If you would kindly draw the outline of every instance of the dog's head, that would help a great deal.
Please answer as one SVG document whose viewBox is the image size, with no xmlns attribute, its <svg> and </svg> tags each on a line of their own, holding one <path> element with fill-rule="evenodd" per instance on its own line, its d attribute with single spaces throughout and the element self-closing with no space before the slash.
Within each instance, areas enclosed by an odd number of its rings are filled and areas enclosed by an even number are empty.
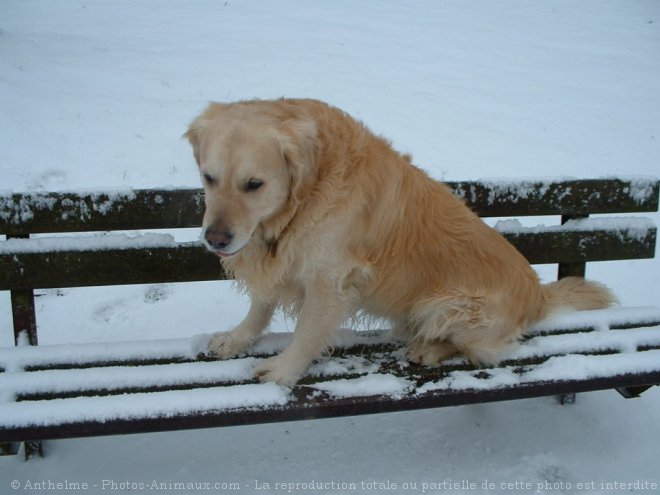
<svg viewBox="0 0 660 495">
<path fill-rule="evenodd" d="M 205 211 L 202 229 L 202 239 L 208 249 L 221 256 L 234 256 L 248 243 L 259 229 L 266 240 L 276 240 L 293 216 L 299 202 L 309 190 L 315 173 L 314 159 L 316 138 L 316 124 L 302 106 L 284 101 L 252 101 L 229 104 L 213 103 L 197 118 L 193 121 L 185 135 L 191 143 L 205 191 Z"/>
</svg>

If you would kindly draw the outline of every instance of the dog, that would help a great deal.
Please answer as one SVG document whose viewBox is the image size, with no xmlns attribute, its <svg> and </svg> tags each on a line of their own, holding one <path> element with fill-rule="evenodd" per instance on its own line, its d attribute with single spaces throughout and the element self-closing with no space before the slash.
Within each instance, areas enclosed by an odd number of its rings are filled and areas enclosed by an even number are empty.
<svg viewBox="0 0 660 495">
<path fill-rule="evenodd" d="M 223 360 L 244 354 L 266 329 L 277 307 L 297 317 L 293 339 L 285 351 L 260 363 L 255 371 L 260 380 L 289 386 L 301 379 L 309 365 L 333 344 L 336 328 L 350 316 L 359 313 L 389 319 L 397 336 L 407 340 L 407 356 L 413 362 L 431 366 L 460 353 L 476 364 L 497 364 L 501 351 L 518 339 L 529 325 L 562 308 L 595 309 L 609 306 L 616 300 L 607 287 L 573 276 L 544 286 L 525 258 L 495 230 L 485 224 L 445 185 L 432 179 L 412 163 L 411 156 L 397 152 L 387 140 L 375 135 L 363 124 L 337 108 L 310 98 L 211 103 L 190 125 L 184 136 L 191 144 L 204 188 L 205 208 L 201 237 L 206 247 L 219 256 L 224 267 L 251 296 L 251 306 L 244 320 L 232 331 L 212 334 L 208 351 Z"/>
</svg>

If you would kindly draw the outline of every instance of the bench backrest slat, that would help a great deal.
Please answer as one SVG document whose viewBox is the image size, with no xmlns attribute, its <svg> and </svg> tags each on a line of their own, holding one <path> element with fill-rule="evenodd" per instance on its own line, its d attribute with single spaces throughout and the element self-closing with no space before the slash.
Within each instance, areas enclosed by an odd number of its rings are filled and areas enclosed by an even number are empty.
<svg viewBox="0 0 660 495">
<path fill-rule="evenodd" d="M 82 193 L 73 192 L 53 193 L 23 193 L 0 196 L 0 234 L 15 236 L 38 233 L 65 233 L 122 230 L 143 230 L 200 227 L 204 210 L 203 190 L 199 189 L 182 189 L 164 190 L 130 190 L 105 193 L 100 192 Z"/>
<path fill-rule="evenodd" d="M 121 230 L 174 229 L 200 226 L 204 209 L 203 192 L 199 189 L 127 190 L 111 192 L 67 193 L 28 193 L 0 195 L 0 234 L 15 236 L 38 233 L 56 233 Z M 472 181 L 446 183 L 482 217 L 561 215 L 575 216 L 605 213 L 649 212 L 658 210 L 658 180 L 650 178 L 588 180 L 537 180 L 504 182 Z"/>
<path fill-rule="evenodd" d="M 227 278 L 217 257 L 207 251 L 201 246 L 191 243 L 186 243 L 176 247 L 129 249 L 113 249 L 97 251 L 58 251 L 49 253 L 47 257 L 40 253 L 15 254 L 10 261 L 4 256 L 0 256 L 0 290 L 8 290 L 12 288 L 55 288 L 177 282 L 220 280 Z"/>
<path fill-rule="evenodd" d="M 196 243 L 184 243 L 172 246 L 134 249 L 71 250 L 42 252 L 0 254 L 0 290 L 36 288 L 51 288 L 195 281 L 227 279 L 218 258 Z M 649 228 L 642 231 L 631 231 L 624 229 L 600 231 L 544 231 L 503 234 L 532 264 L 578 262 L 652 258 L 655 252 L 656 228 Z"/>
<path fill-rule="evenodd" d="M 107 235 L 11 239 L 0 243 L 0 290 L 6 290 L 214 280 L 226 278 L 218 260 L 198 243 L 177 243 L 172 236 L 164 234 L 141 234 L 137 236 L 116 233 Z M 170 229 L 199 227 L 204 211 L 203 192 L 199 189 L 152 190 L 76 193 L 34 193 L 0 195 L 0 233 L 12 237 L 26 237 L 35 233 L 59 233 Z M 562 219 L 585 217 L 589 214 L 658 211 L 659 181 L 651 178 L 620 178 L 596 180 L 535 180 L 511 182 L 487 181 L 449 183 L 450 187 L 482 216 L 562 215 Z M 527 229 L 515 221 L 504 221 L 498 227 L 509 240 L 533 264 L 558 263 L 565 268 L 575 264 L 577 274 L 584 273 L 584 263 L 590 261 L 652 258 L 655 254 L 656 228 L 650 220 L 627 217 L 621 220 L 615 218 L 578 220 L 559 226 Z"/>
<path fill-rule="evenodd" d="M 457 195 L 463 197 L 471 208 L 482 217 L 532 216 L 555 215 L 578 216 L 593 214 L 610 214 L 640 212 L 653 212 L 658 210 L 659 183 L 656 178 L 634 178 L 571 180 L 549 180 L 475 181 L 455 182 L 447 183 Z"/>
</svg>

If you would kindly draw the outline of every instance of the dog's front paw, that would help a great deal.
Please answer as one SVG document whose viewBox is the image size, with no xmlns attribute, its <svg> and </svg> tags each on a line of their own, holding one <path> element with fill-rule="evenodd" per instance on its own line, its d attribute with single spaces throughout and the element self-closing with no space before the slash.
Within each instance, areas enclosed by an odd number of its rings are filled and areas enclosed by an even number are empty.
<svg viewBox="0 0 660 495">
<path fill-rule="evenodd" d="M 220 332 L 212 335 L 208 345 L 208 353 L 221 359 L 230 359 L 246 352 L 250 346 L 251 342 L 238 338 L 231 332 Z"/>
<path fill-rule="evenodd" d="M 283 386 L 292 386 L 303 376 L 306 366 L 300 366 L 299 363 L 293 362 L 285 356 L 280 355 L 269 358 L 261 362 L 255 369 L 255 374 L 261 382 L 273 382 Z"/>
</svg>

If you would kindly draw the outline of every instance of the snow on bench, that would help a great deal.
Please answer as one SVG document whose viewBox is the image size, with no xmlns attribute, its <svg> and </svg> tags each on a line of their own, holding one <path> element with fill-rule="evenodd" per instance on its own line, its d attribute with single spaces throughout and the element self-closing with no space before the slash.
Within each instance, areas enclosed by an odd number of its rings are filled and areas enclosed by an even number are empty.
<svg viewBox="0 0 660 495">
<path fill-rule="evenodd" d="M 10 441 L 107 434 L 115 432 L 150 431 L 346 415 L 548 395 L 577 390 L 582 391 L 660 383 L 660 308 L 614 308 L 560 315 L 533 326 L 520 344 L 512 347 L 498 367 L 476 369 L 461 358 L 448 360 L 433 369 L 415 365 L 405 359 L 404 349 L 385 332 L 340 331 L 333 355 L 317 361 L 299 384 L 291 388 L 259 383 L 252 377 L 256 363 L 286 346 L 292 334 L 267 334 L 248 356 L 219 362 L 204 355 L 209 335 L 160 341 L 26 347 L 0 349 L 0 441 Z"/>
<path fill-rule="evenodd" d="M 69 251 L 75 252 L 87 251 L 123 250 L 153 248 L 171 248 L 179 245 L 171 234 L 147 233 L 137 233 L 125 234 L 109 233 L 107 234 L 64 236 L 53 236 L 37 238 L 19 239 L 8 239 L 0 244 L 0 254 L 32 254 L 39 253 L 44 254 Z"/>
<path fill-rule="evenodd" d="M 298 385 L 290 388 L 260 383 L 252 377 L 257 362 L 285 348 L 291 334 L 266 335 L 246 357 L 219 362 L 205 355 L 209 335 L 185 339 L 77 345 L 37 346 L 35 290 L 53 288 L 221 280 L 229 278 L 216 258 L 191 237 L 191 228 L 198 232 L 204 209 L 202 189 L 162 189 L 54 192 L 0 193 L 0 290 L 10 291 L 15 342 L 20 347 L 0 349 L 0 450 L 15 453 L 16 443 L 24 440 L 26 457 L 41 452 L 39 440 L 45 439 L 196 428 L 394 411 L 563 394 L 615 388 L 629 398 L 660 381 L 660 308 L 615 309 L 558 316 L 530 329 L 520 346 L 513 346 L 498 367 L 477 369 L 462 359 L 453 359 L 433 368 L 410 364 L 401 345 L 382 332 L 340 332 L 333 354 L 315 363 Z M 587 262 L 654 258 L 657 230 L 651 220 L 632 216 L 603 218 L 591 215 L 626 215 L 657 211 L 660 183 L 654 176 L 587 179 L 557 178 L 492 179 L 446 183 L 480 216 L 502 218 L 553 216 L 558 225 L 525 227 L 516 219 L 499 221 L 495 226 L 532 264 L 558 264 L 558 277 L 584 276 Z"/>
<path fill-rule="evenodd" d="M 45 192 L 34 192 L 22 194 L 14 194 L 10 192 L 0 192 L 0 219 L 18 225 L 31 221 L 40 212 L 58 210 L 62 220 L 68 220 L 72 218 L 83 220 L 89 219 L 94 214 L 107 215 L 112 211 L 121 211 L 124 204 L 136 199 L 136 192 L 130 188 L 108 189 L 96 191 L 81 191 L 61 193 Z"/>
<path fill-rule="evenodd" d="M 646 238 L 649 232 L 655 228 L 653 221 L 647 218 L 627 216 L 629 217 L 589 218 L 569 220 L 565 224 L 548 226 L 541 224 L 533 227 L 523 226 L 519 220 L 514 219 L 500 220 L 495 224 L 494 228 L 503 234 L 517 235 L 528 234 L 559 233 L 564 234 L 572 232 L 594 232 L 601 231 L 614 233 L 622 238 L 627 237 L 632 239 L 641 240 Z"/>
</svg>

